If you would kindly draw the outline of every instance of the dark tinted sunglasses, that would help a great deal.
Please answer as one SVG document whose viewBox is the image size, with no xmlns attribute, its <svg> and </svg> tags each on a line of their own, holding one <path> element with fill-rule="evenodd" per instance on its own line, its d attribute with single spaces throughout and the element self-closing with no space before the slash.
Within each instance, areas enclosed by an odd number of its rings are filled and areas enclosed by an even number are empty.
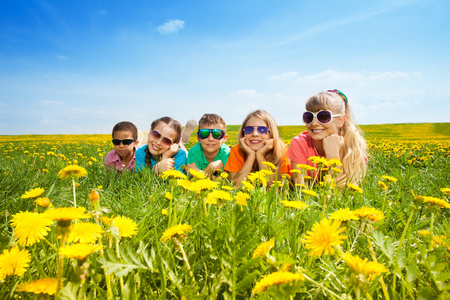
<svg viewBox="0 0 450 300">
<path fill-rule="evenodd" d="M 331 122 L 334 117 L 338 117 L 343 115 L 341 114 L 333 115 L 331 111 L 327 110 L 328 111 L 323 111 L 321 110 L 320 112 L 314 113 L 308 111 L 303 113 L 303 122 L 308 125 L 309 124 L 313 122 L 316 117 L 318 121 L 318 122 L 322 124 L 327 124 Z"/>
<path fill-rule="evenodd" d="M 262 135 L 264 135 L 268 133 L 268 127 L 264 126 L 247 126 L 243 129 L 245 135 L 249 135 L 253 133 L 256 128 L 257 130 L 257 132 Z"/>
<path fill-rule="evenodd" d="M 166 137 L 162 136 L 162 134 L 156 130 L 154 130 L 150 132 L 151 137 L 155 140 L 159 140 L 161 139 L 162 144 L 169 147 L 173 144 L 173 141 L 170 139 Z"/>
<path fill-rule="evenodd" d="M 200 129 L 199 131 L 198 129 L 197 135 L 200 139 L 204 139 L 208 138 L 211 133 L 213 137 L 213 138 L 217 140 L 221 140 L 224 137 L 225 133 L 223 130 L 217 129 Z"/>
<path fill-rule="evenodd" d="M 121 142 L 124 145 L 129 145 L 133 143 L 133 142 L 137 140 L 133 139 L 125 139 L 121 140 L 117 139 L 113 139 L 112 142 L 115 145 L 120 145 Z"/>
</svg>

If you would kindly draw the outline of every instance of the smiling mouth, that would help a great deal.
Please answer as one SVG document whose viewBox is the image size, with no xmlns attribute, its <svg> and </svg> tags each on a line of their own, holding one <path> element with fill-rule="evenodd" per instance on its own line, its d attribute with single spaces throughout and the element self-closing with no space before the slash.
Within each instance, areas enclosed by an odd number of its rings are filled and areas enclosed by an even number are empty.
<svg viewBox="0 0 450 300">
<path fill-rule="evenodd" d="M 315 133 L 319 133 L 324 131 L 324 129 L 311 129 L 311 131 Z"/>
<path fill-rule="evenodd" d="M 159 151 L 160 149 L 160 148 L 153 144 L 152 143 L 152 147 L 155 151 Z"/>
<path fill-rule="evenodd" d="M 261 142 L 262 141 L 256 140 L 250 140 L 250 143 L 253 144 L 257 144 Z"/>
</svg>

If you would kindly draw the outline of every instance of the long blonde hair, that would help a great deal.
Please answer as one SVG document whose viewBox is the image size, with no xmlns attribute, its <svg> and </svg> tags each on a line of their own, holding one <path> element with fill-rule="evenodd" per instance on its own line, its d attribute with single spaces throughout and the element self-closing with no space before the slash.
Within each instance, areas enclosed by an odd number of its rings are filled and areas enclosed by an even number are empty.
<svg viewBox="0 0 450 300">
<path fill-rule="evenodd" d="M 343 125 L 338 130 L 338 134 L 344 138 L 344 144 L 340 151 L 340 160 L 343 165 L 343 171 L 337 178 L 338 183 L 344 179 L 348 182 L 356 183 L 362 180 L 365 175 L 366 170 L 367 150 L 366 142 L 362 135 L 362 131 L 355 125 L 352 115 L 350 107 L 347 101 L 337 93 L 333 92 L 321 92 L 307 99 L 305 107 L 307 111 L 316 112 L 323 110 L 331 110 L 335 114 L 345 114 L 345 120 Z"/>
<path fill-rule="evenodd" d="M 272 116 L 265 110 L 255 110 L 248 115 L 244 120 L 240 128 L 238 135 L 238 139 L 244 137 L 244 129 L 246 125 L 250 118 L 254 117 L 258 118 L 262 120 L 266 123 L 269 130 L 270 137 L 274 139 L 273 149 L 269 151 L 266 155 L 267 161 L 271 162 L 276 166 L 281 165 L 282 159 L 286 149 L 286 146 L 282 140 L 279 134 L 278 128 L 276 123 Z"/>
</svg>

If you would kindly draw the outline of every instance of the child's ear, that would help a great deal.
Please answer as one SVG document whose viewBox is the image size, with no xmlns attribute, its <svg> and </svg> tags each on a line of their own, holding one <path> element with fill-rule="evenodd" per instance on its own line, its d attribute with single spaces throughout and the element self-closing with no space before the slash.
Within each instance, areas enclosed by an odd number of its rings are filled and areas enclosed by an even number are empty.
<svg viewBox="0 0 450 300">
<path fill-rule="evenodd" d="M 222 139 L 222 143 L 225 143 L 227 140 L 228 136 L 226 133 Z"/>
</svg>

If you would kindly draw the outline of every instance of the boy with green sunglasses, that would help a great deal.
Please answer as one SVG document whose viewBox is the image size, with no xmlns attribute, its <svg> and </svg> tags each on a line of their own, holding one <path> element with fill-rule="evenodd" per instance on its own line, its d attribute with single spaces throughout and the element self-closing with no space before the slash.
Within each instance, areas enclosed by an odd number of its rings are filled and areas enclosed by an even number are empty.
<svg viewBox="0 0 450 300">
<path fill-rule="evenodd" d="M 198 143 L 189 150 L 187 158 L 187 164 L 188 170 L 191 169 L 204 172 L 207 176 L 211 176 L 218 170 L 222 171 L 229 157 L 230 149 L 225 143 L 228 137 L 226 133 L 227 126 L 224 120 L 216 114 L 204 114 L 199 121 L 199 129 L 197 133 L 197 137 Z"/>
</svg>

